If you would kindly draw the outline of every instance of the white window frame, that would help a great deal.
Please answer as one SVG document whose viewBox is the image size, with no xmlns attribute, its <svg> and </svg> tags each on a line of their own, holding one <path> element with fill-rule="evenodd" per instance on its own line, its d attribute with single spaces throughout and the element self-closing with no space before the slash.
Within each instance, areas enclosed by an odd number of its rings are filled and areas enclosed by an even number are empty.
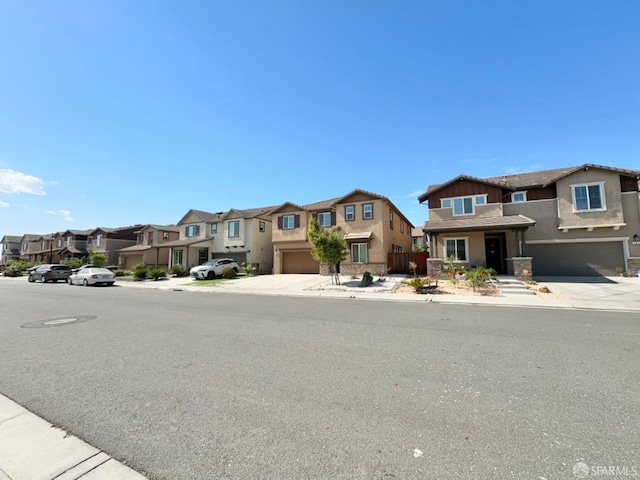
<svg viewBox="0 0 640 480">
<path fill-rule="evenodd" d="M 488 194 L 478 194 L 476 195 L 469 195 L 456 197 L 444 198 L 440 199 L 441 204 L 441 208 L 451 208 L 452 214 L 454 216 L 464 216 L 475 215 L 475 208 L 478 204 L 483 206 L 488 204 Z M 464 203 L 465 199 L 471 199 L 471 213 L 464 213 Z M 461 201 L 462 207 L 462 213 L 455 213 L 455 205 L 457 200 Z M 482 199 L 482 201 L 478 203 L 478 199 Z"/>
<path fill-rule="evenodd" d="M 180 264 L 181 266 L 183 259 L 183 250 L 174 250 L 173 253 L 173 265 L 177 265 Z"/>
<path fill-rule="evenodd" d="M 367 220 L 373 218 L 373 203 L 366 203 L 362 205 L 363 219 Z M 368 210 L 367 207 L 371 207 Z"/>
<path fill-rule="evenodd" d="M 511 199 L 512 203 L 522 203 L 527 201 L 527 191 L 519 191 L 515 192 L 511 192 Z M 523 200 L 516 200 L 516 195 L 522 195 Z"/>
<path fill-rule="evenodd" d="M 46 245 L 46 241 L 42 241 L 41 244 L 41 250 L 45 250 L 47 248 Z"/>
<path fill-rule="evenodd" d="M 331 212 L 321 212 L 317 214 L 317 220 L 321 227 L 330 227 L 331 225 Z M 328 218 L 328 223 L 326 223 L 326 222 Z"/>
<path fill-rule="evenodd" d="M 259 232 L 265 232 L 266 230 L 266 222 L 264 221 L 259 221 L 258 227 Z"/>
<path fill-rule="evenodd" d="M 217 234 L 218 223 L 212 223 L 211 226 L 210 233 L 213 234 Z"/>
<path fill-rule="evenodd" d="M 144 245 L 144 241 L 145 236 L 144 233 L 141 233 L 137 235 L 137 243 L 140 245 Z"/>
<path fill-rule="evenodd" d="M 154 242 L 154 233 L 153 231 L 149 231 L 149 236 L 148 234 L 149 241 L 149 245 L 152 245 Z"/>
<path fill-rule="evenodd" d="M 454 251 L 455 249 L 455 255 L 456 259 L 455 262 L 462 263 L 469 263 L 469 237 L 446 237 L 442 240 L 444 240 L 444 251 L 447 258 L 449 257 L 448 253 L 447 242 L 449 241 L 453 241 L 455 246 Z M 458 249 L 458 241 L 464 240 L 465 259 L 460 259 Z"/>
<path fill-rule="evenodd" d="M 351 221 L 355 220 L 355 205 L 348 205 L 346 206 L 345 207 L 345 220 L 347 221 Z"/>
<path fill-rule="evenodd" d="M 229 221 L 228 224 L 228 237 L 231 238 L 236 238 L 240 236 L 240 229 L 239 220 L 234 220 L 236 221 Z M 235 225 L 235 228 L 231 227 Z"/>
<path fill-rule="evenodd" d="M 289 215 L 283 215 L 282 218 L 282 228 L 283 230 L 287 230 L 294 229 L 295 227 L 295 215 L 291 214 Z"/>
<path fill-rule="evenodd" d="M 63 239 L 59 238 L 57 243 L 57 247 L 60 248 L 62 247 L 62 240 Z"/>
<path fill-rule="evenodd" d="M 571 185 L 572 202 L 573 212 L 577 213 L 607 211 L 606 204 L 605 187 L 605 182 L 603 181 L 601 182 L 594 182 L 577 184 Z M 587 197 L 588 207 L 590 207 L 589 186 L 598 186 L 600 191 L 601 207 L 599 208 L 593 208 L 579 209 L 577 208 L 576 193 L 576 189 L 579 188 L 584 187 L 587 193 Z"/>
<path fill-rule="evenodd" d="M 71 246 L 72 244 L 72 236 L 67 236 L 66 242 L 66 246 Z"/>
<path fill-rule="evenodd" d="M 93 245 L 93 236 L 88 236 L 87 239 L 87 245 Z"/>
<path fill-rule="evenodd" d="M 352 243 L 350 248 L 351 254 L 351 262 L 354 264 L 368 264 L 368 243 Z M 361 261 L 361 248 L 364 247 L 365 257 L 364 261 Z M 358 247 L 357 251 L 357 255 L 358 259 L 356 260 L 354 253 L 355 252 L 354 247 Z"/>
<path fill-rule="evenodd" d="M 96 246 L 100 247 L 101 246 L 103 245 L 103 236 L 104 235 L 100 234 L 96 236 Z"/>
<path fill-rule="evenodd" d="M 29 243 L 27 242 L 23 242 L 22 247 L 22 251 L 28 251 L 29 247 Z"/>
<path fill-rule="evenodd" d="M 163 232 L 163 240 L 168 240 L 170 237 L 169 232 Z"/>
</svg>

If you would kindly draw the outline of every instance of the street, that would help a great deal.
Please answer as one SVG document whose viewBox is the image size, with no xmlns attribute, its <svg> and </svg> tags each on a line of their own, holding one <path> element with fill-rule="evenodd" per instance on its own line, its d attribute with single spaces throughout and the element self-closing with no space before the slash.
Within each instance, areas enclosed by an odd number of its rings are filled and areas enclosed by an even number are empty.
<svg viewBox="0 0 640 480">
<path fill-rule="evenodd" d="M 37 414 L 154 479 L 290 479 L 294 478 L 431 479 L 571 479 L 576 462 L 599 466 L 640 467 L 640 360 L 640 322 L 637 313 L 622 313 L 385 302 L 319 298 L 298 298 L 133 289 L 124 287 L 87 288 L 53 284 L 7 282 L 0 280 L 0 392 Z"/>
</svg>

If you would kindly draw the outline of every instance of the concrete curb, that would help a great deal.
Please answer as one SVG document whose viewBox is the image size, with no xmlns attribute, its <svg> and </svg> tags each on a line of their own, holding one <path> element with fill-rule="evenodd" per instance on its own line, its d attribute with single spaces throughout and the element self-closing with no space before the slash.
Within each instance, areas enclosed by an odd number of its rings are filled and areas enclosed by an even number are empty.
<svg viewBox="0 0 640 480">
<path fill-rule="evenodd" d="M 78 479 L 89 480 L 144 480 L 146 477 L 117 461 L 98 449 L 56 427 L 4 396 L 0 394 L 0 480 L 74 480 Z"/>
</svg>

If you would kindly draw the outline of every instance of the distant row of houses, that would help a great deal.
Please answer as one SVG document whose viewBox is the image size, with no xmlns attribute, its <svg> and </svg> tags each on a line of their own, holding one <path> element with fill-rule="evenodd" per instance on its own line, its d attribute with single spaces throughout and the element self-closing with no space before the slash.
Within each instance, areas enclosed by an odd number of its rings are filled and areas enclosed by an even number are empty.
<svg viewBox="0 0 640 480">
<path fill-rule="evenodd" d="M 573 167 L 485 178 L 460 175 L 444 183 L 431 185 L 417 198 L 420 203 L 428 204 L 429 220 L 417 230 L 387 197 L 358 189 L 340 197 L 305 205 L 286 202 L 281 205 L 213 213 L 192 209 L 175 225 L 143 225 L 114 229 L 99 228 L 89 231 L 70 230 L 50 235 L 5 236 L 2 240 L 2 263 L 14 258 L 56 262 L 67 258 L 85 256 L 88 248 L 107 255 L 109 262 L 129 269 L 137 262 L 163 266 L 200 264 L 211 258 L 227 257 L 254 265 L 262 273 L 317 273 L 324 270 L 312 257 L 307 232 L 308 218 L 315 217 L 321 225 L 340 233 L 347 241 L 349 252 L 347 260 L 341 264 L 341 274 L 359 274 L 366 270 L 376 273 L 387 270 L 392 254 L 411 251 L 413 245 L 427 241 L 429 250 L 428 274 L 442 273 L 448 262 L 453 261 L 465 267 L 484 266 L 493 268 L 499 273 L 546 275 L 611 275 L 640 271 L 640 170 L 586 164 Z"/>
<path fill-rule="evenodd" d="M 45 235 L 25 234 L 21 236 L 5 235 L 2 239 L 2 263 L 17 259 L 39 262 L 58 263 L 66 259 L 87 257 L 88 248 L 105 255 L 109 264 L 129 269 L 138 263 L 168 267 L 179 265 L 186 267 L 201 264 L 212 258 L 232 258 L 240 263 L 253 264 L 260 273 L 318 273 L 322 268 L 310 254 L 311 248 L 307 235 L 307 223 L 312 216 L 322 225 L 343 235 L 349 247 L 349 257 L 341 265 L 341 273 L 358 274 L 368 269 L 377 273 L 387 268 L 387 252 L 410 252 L 413 243 L 423 243 L 423 236 L 388 198 L 374 193 L 357 189 L 343 196 L 307 205 L 299 205 L 289 202 L 279 205 L 212 213 L 191 208 L 175 225 L 142 224 L 118 228 L 97 228 L 90 230 L 69 230 Z M 416 236 L 412 241 L 412 229 Z"/>
</svg>

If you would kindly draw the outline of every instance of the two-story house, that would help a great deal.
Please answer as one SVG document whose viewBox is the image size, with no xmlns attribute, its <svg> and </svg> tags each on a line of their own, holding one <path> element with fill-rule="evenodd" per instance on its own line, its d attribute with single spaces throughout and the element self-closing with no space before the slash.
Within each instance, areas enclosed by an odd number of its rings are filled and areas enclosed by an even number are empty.
<svg viewBox="0 0 640 480">
<path fill-rule="evenodd" d="M 33 245 L 29 255 L 30 260 L 39 263 L 58 263 L 60 259 L 58 252 L 54 247 L 56 241 L 54 241 L 56 234 L 41 235 L 33 241 Z"/>
<path fill-rule="evenodd" d="M 73 258 L 85 258 L 88 256 L 87 247 L 87 239 L 93 230 L 78 230 L 70 229 L 62 232 L 58 235 L 54 236 L 54 244 L 62 247 L 58 250 L 58 254 L 61 261 Z"/>
<path fill-rule="evenodd" d="M 274 273 L 328 273 L 328 266 L 319 264 L 311 255 L 312 246 L 308 239 L 307 228 L 310 218 L 316 218 L 321 226 L 339 232 L 347 241 L 349 252 L 347 259 L 340 264 L 340 273 L 350 275 L 359 275 L 367 271 L 377 276 L 388 270 L 388 253 L 411 252 L 411 230 L 413 226 L 389 199 L 377 194 L 357 189 L 341 197 L 301 206 L 287 201 L 270 212 L 274 223 L 273 237 L 274 259 Z"/>
<path fill-rule="evenodd" d="M 107 260 L 107 265 L 117 265 L 119 255 L 118 251 L 123 248 L 135 245 L 137 241 L 137 235 L 135 232 L 143 226 L 139 224 L 138 225 L 114 228 L 99 227 L 91 231 L 87 237 L 86 246 L 87 250 L 91 249 L 94 253 L 104 254 Z"/>
<path fill-rule="evenodd" d="M 141 263 L 159 268 L 169 267 L 169 260 L 170 248 L 164 245 L 168 243 L 178 241 L 180 237 L 180 228 L 175 225 L 161 225 L 149 224 L 135 230 L 137 244 L 119 249 L 119 256 L 118 263 L 122 268 L 130 270 L 136 264 Z"/>
<path fill-rule="evenodd" d="M 0 264 L 5 265 L 10 261 L 20 259 L 20 247 L 21 237 L 12 235 L 4 235 L 0 241 L 1 251 Z"/>
<path fill-rule="evenodd" d="M 640 171 L 587 164 L 581 166 L 486 178 L 478 178 L 462 175 L 440 185 L 432 185 L 417 199 L 422 203 L 428 202 L 429 218 L 423 227 L 430 240 L 430 275 L 439 273 L 448 257 L 465 266 L 481 265 L 493 268 L 500 273 L 514 273 L 520 277 L 525 268 L 532 275 L 613 275 L 621 271 L 636 271 L 640 266 L 640 206 L 639 187 Z"/>
<path fill-rule="evenodd" d="M 42 235 L 36 234 L 24 234 L 20 239 L 19 255 L 19 259 L 25 261 L 35 261 L 36 256 L 36 252 L 40 250 L 40 246 L 38 242 Z"/>
<path fill-rule="evenodd" d="M 262 207 L 250 209 L 232 209 L 226 212 L 212 213 L 191 209 L 178 223 L 180 238 L 164 245 L 170 248 L 170 265 L 180 264 L 188 268 L 201 264 L 213 258 L 232 258 L 239 263 L 252 264 L 258 273 L 271 273 L 273 263 L 271 237 L 271 218 L 268 214 L 273 207 Z"/>
</svg>

